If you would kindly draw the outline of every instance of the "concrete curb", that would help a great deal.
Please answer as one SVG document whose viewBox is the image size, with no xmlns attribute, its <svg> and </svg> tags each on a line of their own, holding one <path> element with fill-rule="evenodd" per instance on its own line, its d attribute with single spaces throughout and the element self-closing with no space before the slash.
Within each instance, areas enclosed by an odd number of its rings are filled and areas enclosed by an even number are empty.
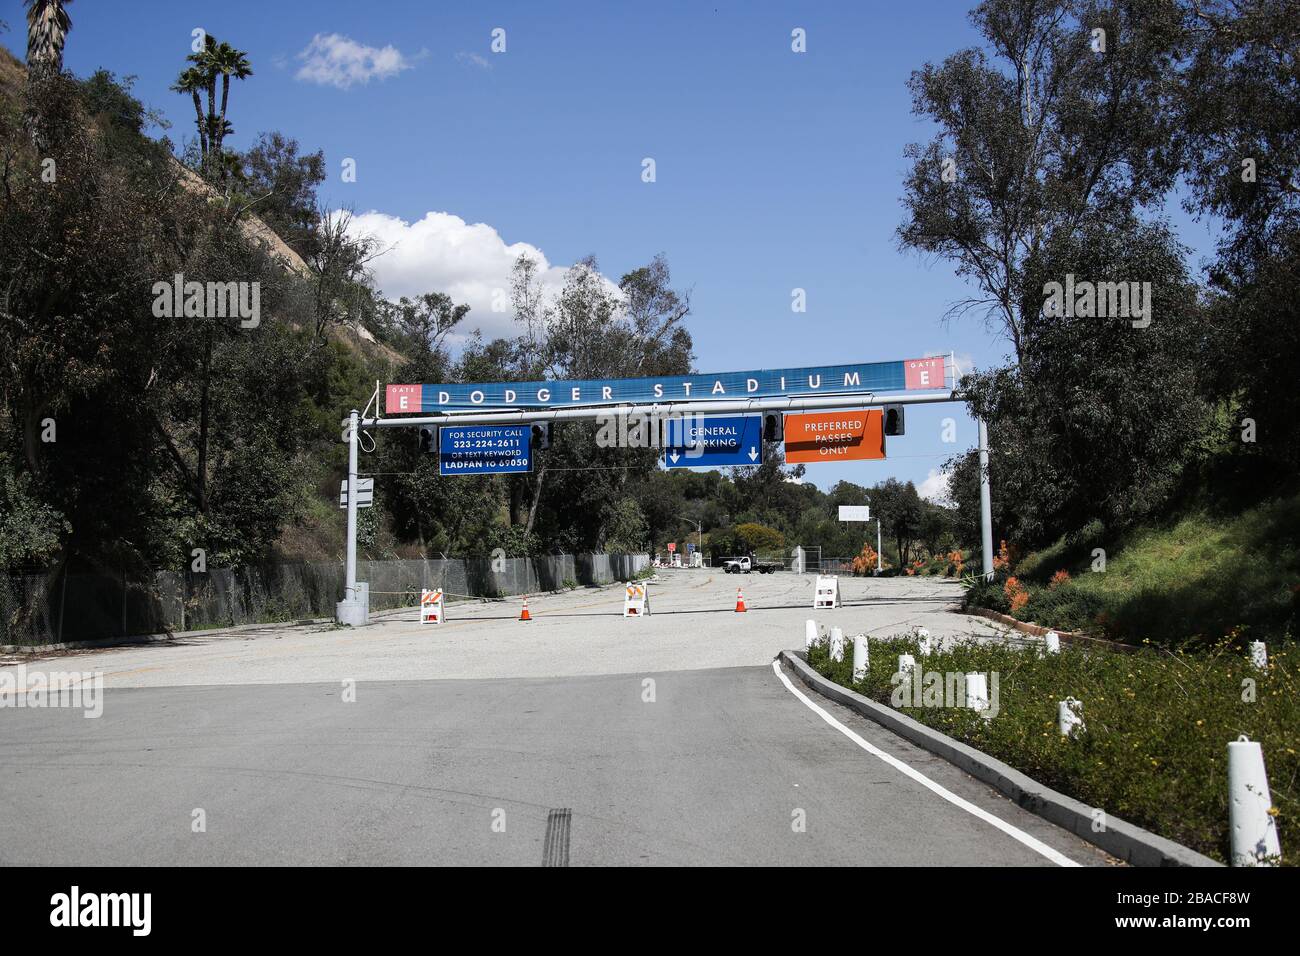
<svg viewBox="0 0 1300 956">
<path fill-rule="evenodd" d="M 213 628 L 142 635 L 134 635 L 91 640 L 34 645 L 0 645 L 0 653 L 36 655 L 53 651 L 106 649 L 114 647 L 166 643 L 189 638 L 217 636 L 241 632 L 256 628 L 318 625 L 331 622 L 332 618 L 300 619 L 282 622 L 257 622 Z"/>
<path fill-rule="evenodd" d="M 0 653 L 13 654 L 39 654 L 52 651 L 81 650 L 90 650 L 114 647 L 169 642 L 175 638 L 170 634 L 150 634 L 101 639 L 33 645 L 0 645 Z"/>
<path fill-rule="evenodd" d="M 926 726 L 905 715 L 824 678 L 807 664 L 800 651 L 782 651 L 779 656 L 807 687 L 828 698 L 844 705 L 922 748 L 943 758 L 976 778 L 992 786 L 1019 805 L 1134 866 L 1223 866 L 1216 861 L 1170 840 L 1151 833 L 1108 814 L 1105 832 L 1092 832 L 1092 807 L 1046 787 L 992 757 Z"/>
<path fill-rule="evenodd" d="M 274 627 L 315 626 L 331 624 L 335 618 L 324 617 L 280 622 L 272 621 L 254 622 L 215 628 L 142 635 L 34 645 L 0 645 L 0 653 L 7 654 L 38 655 L 52 651 L 91 650 L 169 642 L 194 637 L 207 637 L 240 632 L 256 628 Z M 523 595 L 509 595 L 499 598 L 480 596 L 465 596 L 449 600 L 447 604 L 500 603 L 521 599 Z M 386 616 L 409 613 L 417 609 L 413 606 L 372 610 L 367 627 Z M 623 586 L 623 582 L 613 581 L 594 585 L 580 585 L 576 588 L 557 592 L 539 592 L 543 594 L 560 594 L 578 590 L 604 591 Z"/>
</svg>

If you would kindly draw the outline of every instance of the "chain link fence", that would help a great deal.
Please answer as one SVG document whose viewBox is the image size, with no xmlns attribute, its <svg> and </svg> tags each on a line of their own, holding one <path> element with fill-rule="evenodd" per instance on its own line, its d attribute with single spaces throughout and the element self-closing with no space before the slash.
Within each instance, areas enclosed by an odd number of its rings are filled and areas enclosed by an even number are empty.
<svg viewBox="0 0 1300 956">
<path fill-rule="evenodd" d="M 331 617 L 344 588 L 344 566 L 336 561 L 268 564 L 190 574 L 155 572 L 144 578 L 109 573 L 31 574 L 0 574 L 0 646 L 27 646 L 86 641 L 265 622 Z M 649 554 L 577 554 L 531 558 L 398 560 L 358 561 L 358 580 L 369 582 L 372 611 L 415 605 L 423 588 L 443 588 L 451 601 L 460 598 L 496 598 L 629 580 L 650 566 Z"/>
</svg>

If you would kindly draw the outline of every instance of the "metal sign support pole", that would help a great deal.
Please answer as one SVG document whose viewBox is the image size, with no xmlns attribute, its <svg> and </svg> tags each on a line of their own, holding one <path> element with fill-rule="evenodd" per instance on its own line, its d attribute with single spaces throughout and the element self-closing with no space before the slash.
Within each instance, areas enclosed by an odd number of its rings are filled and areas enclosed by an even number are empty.
<svg viewBox="0 0 1300 956">
<path fill-rule="evenodd" d="M 982 562 L 983 578 L 987 581 L 992 581 L 994 576 L 993 559 L 993 541 L 991 511 L 991 489 L 989 467 L 989 453 L 987 423 L 981 417 L 978 421 L 978 447 L 980 474 L 980 491 Z"/>
<path fill-rule="evenodd" d="M 368 623 L 368 601 L 361 597 L 357 584 L 357 516 L 358 494 L 357 485 L 359 426 L 360 413 L 354 408 L 350 413 L 348 432 L 349 458 L 347 492 L 347 514 L 345 585 L 344 600 L 336 606 L 337 623 L 358 626 Z"/>
</svg>

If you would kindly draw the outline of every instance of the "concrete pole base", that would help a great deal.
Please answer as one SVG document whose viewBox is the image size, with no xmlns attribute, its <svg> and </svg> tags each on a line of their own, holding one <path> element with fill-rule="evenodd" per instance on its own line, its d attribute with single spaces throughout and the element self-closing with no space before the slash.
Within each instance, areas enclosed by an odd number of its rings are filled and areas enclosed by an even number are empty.
<svg viewBox="0 0 1300 956">
<path fill-rule="evenodd" d="M 358 600 L 347 600 L 336 603 L 336 622 L 341 625 L 362 626 L 368 624 L 368 608 L 366 603 Z"/>
</svg>

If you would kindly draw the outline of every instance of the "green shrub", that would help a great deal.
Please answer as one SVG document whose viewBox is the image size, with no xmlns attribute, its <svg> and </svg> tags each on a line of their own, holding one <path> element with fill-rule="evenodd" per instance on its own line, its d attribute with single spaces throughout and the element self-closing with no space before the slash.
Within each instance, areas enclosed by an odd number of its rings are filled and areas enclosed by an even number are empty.
<svg viewBox="0 0 1300 956">
<path fill-rule="evenodd" d="M 1271 650 L 1268 671 L 1256 672 L 1245 656 L 1227 643 L 1196 653 L 1143 648 L 1129 655 L 1065 648 L 1055 656 L 1002 644 L 965 644 L 922 658 L 914 639 L 900 637 L 870 642 L 870 668 L 865 682 L 853 684 L 851 647 L 842 662 L 830 661 L 825 643 L 810 650 L 809 663 L 824 676 L 889 706 L 898 654 L 912 653 L 924 671 L 990 673 L 997 673 L 997 715 L 989 721 L 962 707 L 900 708 L 916 720 L 967 743 L 1063 793 L 1224 862 L 1228 855 L 1227 744 L 1243 734 L 1262 745 L 1282 842 L 1284 864 L 1296 865 L 1300 839 L 1288 822 L 1300 819 L 1300 655 L 1294 643 Z M 1069 696 L 1081 699 L 1086 732 L 1075 740 L 1057 733 L 1057 702 Z M 1256 681 L 1255 700 L 1245 701 L 1244 681 Z"/>
<path fill-rule="evenodd" d="M 1188 514 L 1166 526 L 1148 526 L 1110 543 L 1105 542 L 1098 522 L 1020 560 L 1013 571 L 1031 597 L 1016 617 L 1061 629 L 1087 630 L 1132 643 L 1146 640 L 1171 647 L 1213 645 L 1243 624 L 1251 627 L 1255 637 L 1271 641 L 1300 636 L 1300 495 L 1269 501 L 1235 515 L 1214 515 L 1204 510 Z M 1010 613 L 1001 583 L 977 585 L 968 591 L 966 604 Z M 1071 581 L 1052 589 L 1047 586 L 1053 574 L 1062 570 L 1072 573 Z M 1106 550 L 1105 570 L 1094 571 L 1094 547 Z"/>
</svg>

